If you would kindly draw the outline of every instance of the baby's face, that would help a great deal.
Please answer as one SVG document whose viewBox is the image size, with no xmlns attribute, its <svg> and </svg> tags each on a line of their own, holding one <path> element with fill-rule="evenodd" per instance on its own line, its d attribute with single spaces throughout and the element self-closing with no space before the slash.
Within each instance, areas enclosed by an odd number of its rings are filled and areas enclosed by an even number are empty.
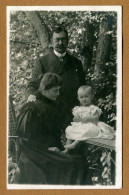
<svg viewBox="0 0 129 195">
<path fill-rule="evenodd" d="M 78 99 L 80 103 L 80 105 L 84 106 L 88 106 L 91 105 L 93 98 L 93 97 L 92 93 L 87 90 L 82 90 L 78 92 Z"/>
</svg>

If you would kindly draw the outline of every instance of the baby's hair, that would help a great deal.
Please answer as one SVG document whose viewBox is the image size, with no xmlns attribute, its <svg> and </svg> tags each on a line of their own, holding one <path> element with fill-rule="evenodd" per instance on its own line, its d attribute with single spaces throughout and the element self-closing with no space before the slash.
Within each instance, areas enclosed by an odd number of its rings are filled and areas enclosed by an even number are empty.
<svg viewBox="0 0 129 195">
<path fill-rule="evenodd" d="M 78 93 L 81 91 L 88 90 L 90 92 L 91 92 L 92 95 L 94 95 L 93 88 L 92 87 L 87 85 L 84 85 L 80 87 L 79 86 Z"/>
</svg>

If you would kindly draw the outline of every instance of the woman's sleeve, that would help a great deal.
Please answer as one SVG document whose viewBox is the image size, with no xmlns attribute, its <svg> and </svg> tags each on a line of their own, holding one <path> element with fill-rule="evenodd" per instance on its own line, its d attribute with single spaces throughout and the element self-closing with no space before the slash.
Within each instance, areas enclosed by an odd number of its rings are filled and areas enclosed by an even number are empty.
<svg viewBox="0 0 129 195">
<path fill-rule="evenodd" d="M 21 111 L 20 115 L 19 115 L 16 131 L 16 135 L 26 139 L 29 139 L 31 136 L 31 134 L 34 128 L 35 124 L 35 120 L 37 113 L 34 103 L 27 103 L 29 104 L 25 105 Z"/>
<path fill-rule="evenodd" d="M 30 137 L 30 126 L 34 125 L 33 124 L 33 122 L 32 117 L 33 119 L 32 114 L 32 113 L 33 112 L 29 111 L 27 112 L 23 115 L 20 115 L 17 125 L 16 135 L 24 139 L 28 140 Z"/>
</svg>

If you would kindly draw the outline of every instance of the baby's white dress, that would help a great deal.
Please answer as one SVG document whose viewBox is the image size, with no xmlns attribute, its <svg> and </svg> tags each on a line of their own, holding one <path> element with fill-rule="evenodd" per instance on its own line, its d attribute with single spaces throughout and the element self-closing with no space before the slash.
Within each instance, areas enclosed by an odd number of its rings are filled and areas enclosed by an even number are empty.
<svg viewBox="0 0 129 195">
<path fill-rule="evenodd" d="M 76 140 L 85 140 L 88 138 L 99 138 L 112 139 L 114 138 L 114 134 L 115 132 L 112 127 L 103 122 L 99 121 L 98 122 L 94 121 L 96 122 L 89 122 L 85 123 L 79 122 L 71 122 L 71 125 L 66 128 L 66 137 L 67 139 Z M 83 119 L 86 117 L 90 117 L 91 115 L 95 116 L 94 115 L 97 111 L 99 116 L 100 116 L 102 112 L 98 107 L 94 105 L 91 105 L 87 107 L 85 106 L 77 106 L 72 109 L 74 117 L 79 117 Z"/>
</svg>

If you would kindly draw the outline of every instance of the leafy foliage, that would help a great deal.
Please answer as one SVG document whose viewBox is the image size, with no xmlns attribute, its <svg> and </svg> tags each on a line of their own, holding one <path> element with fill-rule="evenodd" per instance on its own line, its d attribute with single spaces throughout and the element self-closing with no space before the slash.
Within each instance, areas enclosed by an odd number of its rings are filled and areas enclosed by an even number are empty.
<svg viewBox="0 0 129 195">
<path fill-rule="evenodd" d="M 68 51 L 77 57 L 81 59 L 82 55 L 81 50 L 81 45 L 83 41 L 83 36 L 86 31 L 86 24 L 87 22 L 94 27 L 94 41 L 92 59 L 92 63 L 86 72 L 86 83 L 92 86 L 95 92 L 95 104 L 101 108 L 103 112 L 101 119 L 115 128 L 116 116 L 116 84 L 117 78 L 116 73 L 117 59 L 116 44 L 117 36 L 116 32 L 117 26 L 117 16 L 116 12 L 103 12 L 81 11 L 53 11 L 40 11 L 39 13 L 49 30 L 51 36 L 52 27 L 59 23 L 63 24 L 68 31 L 69 36 L 69 40 Z M 12 11 L 10 14 L 10 60 L 9 79 L 10 93 L 13 99 L 13 103 L 15 107 L 16 116 L 18 114 L 20 109 L 26 101 L 25 94 L 25 90 L 28 83 L 31 77 L 32 69 L 34 67 L 36 59 L 45 54 L 42 51 L 41 45 L 39 39 L 33 26 L 28 20 L 26 16 L 26 12 L 18 11 Z M 108 18 L 112 27 L 111 31 L 107 32 L 111 35 L 112 41 L 109 61 L 104 64 L 104 71 L 97 78 L 94 73 L 94 69 L 96 58 L 97 48 L 98 44 L 99 32 L 100 23 Z M 92 163 L 92 168 L 94 163 L 94 157 L 97 164 L 96 165 L 101 167 L 96 176 L 96 171 L 93 172 L 93 177 L 94 183 L 104 184 L 104 180 L 107 183 L 111 181 L 108 181 L 110 173 L 108 168 L 105 168 L 102 176 L 101 173 L 103 168 L 99 160 L 101 155 L 106 155 L 101 151 L 96 153 L 92 147 L 92 149 L 88 148 L 91 154 L 91 159 L 89 159 L 89 163 Z M 104 175 L 108 171 L 108 177 L 104 179 Z M 89 42 L 88 40 L 85 36 L 85 41 Z M 50 45 L 51 48 L 51 42 Z"/>
<path fill-rule="evenodd" d="M 104 112 L 104 121 L 106 121 L 111 125 L 115 126 L 115 115 L 116 79 L 116 21 L 117 17 L 115 12 L 94 12 L 88 11 L 84 12 L 76 11 L 68 12 L 62 11 L 64 12 L 59 11 L 55 12 L 51 11 L 41 11 L 40 15 L 47 26 L 51 34 L 52 27 L 58 23 L 63 24 L 68 31 L 69 35 L 69 42 L 68 51 L 80 58 L 82 57 L 80 53 L 81 49 L 82 35 L 86 31 L 85 24 L 87 21 L 94 26 L 94 43 L 93 52 L 92 65 L 86 73 L 86 83 L 92 85 L 93 85 L 96 93 L 95 98 L 99 100 L 96 102 Z M 14 11 L 10 13 L 10 76 L 10 94 L 12 95 L 15 108 L 17 115 L 19 109 L 25 102 L 25 89 L 27 84 L 31 77 L 31 72 L 37 58 L 43 55 L 41 45 L 34 28 L 28 20 L 24 12 L 19 11 L 15 13 Z M 112 36 L 112 48 L 111 50 L 110 61 L 105 64 L 105 70 L 102 74 L 101 82 L 95 84 L 94 68 L 97 49 L 100 22 L 107 17 L 110 17 L 112 22 L 112 31 L 110 32 Z"/>
<path fill-rule="evenodd" d="M 89 149 L 88 161 L 89 163 L 90 169 L 92 172 L 92 179 L 93 185 L 112 185 L 114 181 L 111 180 L 111 162 L 112 160 L 111 155 L 111 151 L 98 147 L 91 145 L 90 144 Z"/>
</svg>

